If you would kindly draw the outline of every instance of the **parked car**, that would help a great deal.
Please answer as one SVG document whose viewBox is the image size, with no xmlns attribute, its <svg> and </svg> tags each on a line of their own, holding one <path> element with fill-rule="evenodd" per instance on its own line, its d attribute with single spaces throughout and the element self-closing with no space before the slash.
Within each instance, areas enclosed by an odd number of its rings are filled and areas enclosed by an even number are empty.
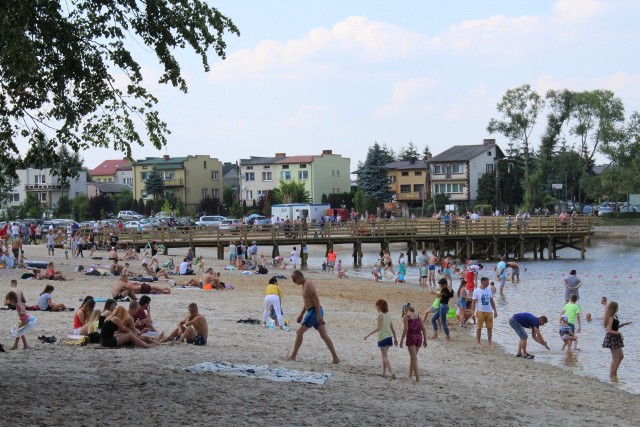
<svg viewBox="0 0 640 427">
<path fill-rule="evenodd" d="M 222 221 L 219 226 L 220 231 L 228 231 L 235 232 L 239 231 L 242 225 L 242 221 L 239 219 L 229 219 Z"/>
<path fill-rule="evenodd" d="M 212 227 L 218 227 L 222 221 L 227 220 L 227 218 L 223 216 L 211 215 L 204 215 L 206 216 L 201 216 L 197 222 L 196 220 L 196 224 L 197 226 Z"/>
<path fill-rule="evenodd" d="M 176 222 L 176 227 L 189 227 L 196 226 L 196 221 L 189 217 L 179 217 L 175 220 Z"/>
<path fill-rule="evenodd" d="M 52 219 L 50 220 L 45 220 L 43 223 L 43 228 L 46 229 L 50 226 L 48 225 L 53 225 L 53 228 L 56 229 L 62 228 L 65 229 L 69 226 L 77 226 L 78 229 L 80 226 L 76 221 L 69 219 Z"/>
<path fill-rule="evenodd" d="M 134 211 L 126 210 L 125 211 L 121 211 L 119 212 L 117 217 L 119 220 L 126 221 L 142 220 L 145 217 L 143 216 Z"/>
<path fill-rule="evenodd" d="M 124 228 L 127 229 L 132 229 L 136 230 L 139 226 L 144 229 L 148 229 L 152 228 L 152 225 L 147 222 L 143 221 L 128 221 L 124 223 Z"/>
<path fill-rule="evenodd" d="M 594 210 L 592 205 L 584 205 L 582 211 L 583 214 L 586 215 L 592 215 Z"/>
<path fill-rule="evenodd" d="M 271 223 L 270 219 L 262 215 L 256 214 L 252 214 L 244 218 L 246 224 L 251 225 L 267 225 Z"/>
<path fill-rule="evenodd" d="M 614 212 L 613 208 L 612 208 L 609 206 L 600 206 L 598 212 L 598 216 L 602 216 L 608 213 Z"/>
</svg>

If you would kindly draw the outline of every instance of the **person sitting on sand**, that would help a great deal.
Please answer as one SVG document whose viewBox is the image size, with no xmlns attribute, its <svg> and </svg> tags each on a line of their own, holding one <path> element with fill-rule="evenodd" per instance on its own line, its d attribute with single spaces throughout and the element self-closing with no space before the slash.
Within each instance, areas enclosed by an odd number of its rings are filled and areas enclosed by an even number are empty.
<svg viewBox="0 0 640 427">
<path fill-rule="evenodd" d="M 172 341 L 178 343 L 186 342 L 197 346 L 203 346 L 207 344 L 208 334 L 208 325 L 205 317 L 198 312 L 198 307 L 196 303 L 191 303 L 188 307 L 188 314 L 183 320 L 179 322 L 176 329 L 168 336 L 161 341 L 164 342 L 168 342 Z"/>
<path fill-rule="evenodd" d="M 125 326 L 123 322 L 128 316 L 126 309 L 123 307 L 118 307 L 114 310 L 113 314 L 106 319 L 101 329 L 100 336 L 100 344 L 104 347 L 113 348 L 127 343 L 131 343 L 135 346 L 144 348 L 148 348 L 154 345 L 153 343 L 147 343 L 137 336 L 136 332 Z"/>
<path fill-rule="evenodd" d="M 184 258 L 182 263 L 178 267 L 177 271 L 179 275 L 191 275 L 195 274 L 193 269 L 192 268 L 192 262 L 190 261 L 186 258 Z"/>
<path fill-rule="evenodd" d="M 87 296 L 84 300 L 80 307 L 75 311 L 73 321 L 73 335 L 87 335 L 90 327 L 89 319 L 95 307 L 95 302 L 92 296 Z"/>
<path fill-rule="evenodd" d="M 168 279 L 170 279 L 170 278 L 166 270 L 167 269 L 163 269 L 157 268 L 155 272 L 152 268 L 145 263 L 143 263 L 141 267 L 145 275 L 156 278 L 160 278 L 160 277 Z"/>
<path fill-rule="evenodd" d="M 47 284 L 42 292 L 39 297 L 37 305 L 41 311 L 62 311 L 66 310 L 66 306 L 60 302 L 56 304 L 52 302 L 52 293 L 54 290 L 54 285 Z"/>
<path fill-rule="evenodd" d="M 66 281 L 68 280 L 60 271 L 56 271 L 54 267 L 54 263 L 53 262 L 49 262 L 47 266 L 47 269 L 44 277 L 48 280 L 62 281 Z"/>
<path fill-rule="evenodd" d="M 131 277 L 133 277 L 137 274 L 131 270 L 130 265 L 128 262 L 126 262 L 120 273 L 121 275 Z"/>
<path fill-rule="evenodd" d="M 115 246 L 112 246 L 108 254 L 108 258 L 110 262 L 111 261 L 115 263 L 117 263 L 119 260 Z"/>
<path fill-rule="evenodd" d="M 151 317 L 150 308 L 151 298 L 147 295 L 142 295 L 138 302 L 139 306 L 135 313 L 132 314 L 135 324 L 135 328 L 143 332 L 155 331 Z"/>
<path fill-rule="evenodd" d="M 139 256 L 138 255 L 133 248 L 129 248 L 125 253 L 122 259 L 126 261 L 139 260 Z"/>
<path fill-rule="evenodd" d="M 105 320 L 111 315 L 117 306 L 117 304 L 115 300 L 111 299 L 107 299 L 107 300 L 104 305 L 104 307 L 100 314 L 99 318 L 98 329 L 101 329 L 103 325 Z"/>
</svg>

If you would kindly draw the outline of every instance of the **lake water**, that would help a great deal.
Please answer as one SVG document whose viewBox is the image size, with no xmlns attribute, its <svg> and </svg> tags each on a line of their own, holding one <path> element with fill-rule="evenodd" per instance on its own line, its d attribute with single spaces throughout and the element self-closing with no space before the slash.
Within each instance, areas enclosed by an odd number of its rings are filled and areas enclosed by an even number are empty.
<svg viewBox="0 0 640 427">
<path fill-rule="evenodd" d="M 619 387 L 640 395 L 640 364 L 635 356 L 640 350 L 640 320 L 637 315 L 640 302 L 640 288 L 636 285 L 640 279 L 640 242 L 633 240 L 594 240 L 587 251 L 587 259 L 581 260 L 579 251 L 568 249 L 558 251 L 559 260 L 550 261 L 519 261 L 521 279 L 519 284 L 507 283 L 504 297 L 494 296 L 499 316 L 494 323 L 494 342 L 504 348 L 506 352 L 515 354 L 518 338 L 507 322 L 513 313 L 530 312 L 537 316 L 546 315 L 550 322 L 541 328 L 541 333 L 550 344 L 551 352 L 545 349 L 529 338 L 528 351 L 536 355 L 535 361 L 550 364 L 604 381 L 609 381 L 610 350 L 601 347 L 605 332 L 603 322 L 604 307 L 599 303 L 602 296 L 619 303 L 619 318 L 621 322 L 630 321 L 635 322 L 623 328 L 625 357 L 619 370 Z M 558 319 L 564 305 L 564 279 L 572 269 L 576 269 L 583 285 L 580 289 L 580 304 L 582 320 L 582 333 L 578 334 L 580 351 L 561 351 L 562 342 L 558 333 Z M 364 246 L 363 267 L 359 269 L 350 268 L 353 262 L 351 245 L 336 246 L 338 256 L 349 269 L 348 276 L 372 279 L 371 270 L 378 257 L 379 246 Z M 409 267 L 406 274 L 407 286 L 418 288 L 418 269 Z M 309 266 L 313 271 L 322 263 L 320 251 L 314 250 L 310 253 Z M 495 281 L 494 262 L 485 262 L 484 275 Z M 405 250 L 403 245 L 391 245 L 391 254 L 395 264 L 400 252 Z M 585 313 L 591 313 L 594 319 L 587 323 Z M 390 274 L 385 281 L 392 281 Z M 486 340 L 486 330 L 482 336 Z"/>
</svg>

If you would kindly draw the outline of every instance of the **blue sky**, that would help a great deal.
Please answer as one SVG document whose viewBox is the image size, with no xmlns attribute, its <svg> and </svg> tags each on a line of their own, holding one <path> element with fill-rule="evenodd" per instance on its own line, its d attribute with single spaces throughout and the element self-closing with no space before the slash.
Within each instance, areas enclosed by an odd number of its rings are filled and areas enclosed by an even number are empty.
<svg viewBox="0 0 640 427">
<path fill-rule="evenodd" d="M 485 129 L 490 118 L 496 116 L 495 105 L 506 90 L 528 82 L 543 95 L 548 89 L 611 89 L 623 100 L 628 114 L 640 108 L 640 67 L 635 43 L 639 38 L 640 5 L 636 0 L 478 1 L 266 1 L 219 0 L 211 3 L 236 23 L 242 36 L 228 36 L 227 60 L 212 59 L 212 72 L 204 73 L 197 57 L 189 52 L 179 54 L 189 86 L 189 94 L 156 83 L 160 68 L 150 57 L 142 64 L 148 85 L 160 99 L 158 110 L 172 131 L 166 150 L 134 146 L 133 157 L 169 155 L 209 154 L 226 162 L 249 156 L 269 156 L 282 151 L 289 155 L 318 154 L 325 148 L 351 158 L 352 168 L 366 157 L 367 148 L 377 141 L 398 150 L 412 140 L 421 150 L 427 144 L 435 155 L 453 145 L 482 143 L 483 138 L 494 137 L 503 148 L 509 142 L 499 135 L 489 135 Z M 113 151 L 97 149 L 82 154 L 89 169 L 107 158 L 117 158 Z M 541 123 L 536 133 L 544 131 Z"/>
</svg>

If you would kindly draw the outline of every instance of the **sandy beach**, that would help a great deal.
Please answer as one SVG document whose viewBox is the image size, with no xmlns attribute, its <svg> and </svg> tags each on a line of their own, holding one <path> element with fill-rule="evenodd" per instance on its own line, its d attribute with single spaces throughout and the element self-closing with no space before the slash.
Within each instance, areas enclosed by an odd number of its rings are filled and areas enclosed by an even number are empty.
<svg viewBox="0 0 640 427">
<path fill-rule="evenodd" d="M 38 342 L 37 337 L 44 334 L 63 338 L 72 332 L 73 312 L 33 312 L 39 323 L 28 335 L 29 350 L 15 350 L 0 354 L 4 393 L 2 400 L 3 425 L 101 425 L 115 423 L 122 425 L 447 425 L 637 425 L 640 396 L 621 391 L 616 386 L 540 363 L 516 358 L 500 349 L 476 349 L 467 331 L 452 330 L 453 341 L 430 340 L 427 349 L 418 353 L 422 379 L 418 385 L 406 379 L 410 357 L 406 349 L 394 348 L 389 351 L 391 363 L 398 374 L 398 380 L 382 378 L 380 354 L 373 336 L 367 342 L 362 339 L 373 327 L 376 314 L 374 304 L 379 297 L 388 300 L 395 327 L 401 333 L 400 306 L 409 301 L 422 313 L 431 303 L 433 297 L 415 284 L 397 285 L 353 278 L 341 280 L 312 270 L 306 276 L 317 284 L 329 331 L 342 363 L 332 366 L 330 354 L 315 330 L 307 333 L 296 363 L 283 360 L 294 344 L 296 316 L 303 306 L 299 288 L 289 279 L 281 281 L 285 317 L 293 322 L 292 331 L 270 330 L 260 326 L 236 323 L 240 318 L 262 318 L 264 291 L 269 277 L 222 271 L 222 280 L 236 287 L 229 291 L 174 290 L 171 295 L 151 295 L 152 315 L 158 330 L 171 331 L 186 312 L 188 303 L 196 302 L 209 322 L 209 343 L 204 348 L 187 345 L 164 345 L 149 349 L 103 349 L 95 346 L 73 347 Z M 66 260 L 57 255 L 56 266 L 74 280 L 67 282 L 20 280 L 21 270 L 0 270 L 3 296 L 9 289 L 9 279 L 17 278 L 29 304 L 33 304 L 47 283 L 55 284 L 54 300 L 76 308 L 84 296 L 108 297 L 115 277 L 94 277 L 72 272 L 78 264 L 89 265 L 88 259 Z M 218 361 L 331 373 L 331 378 L 323 385 L 284 383 L 214 374 L 185 373 L 184 368 L 198 363 Z M 8 348 L 12 343 L 7 331 L 18 319 L 15 311 L 0 311 L 1 342 Z M 28 258 L 46 260 L 46 250 L 43 245 L 25 248 Z M 202 251 L 207 265 L 218 270 L 222 262 L 213 259 L 213 252 Z M 557 333 L 549 327 L 541 332 L 550 337 Z M 631 354 L 622 363 L 637 363 Z M 533 354 L 545 350 L 530 344 Z"/>
</svg>

